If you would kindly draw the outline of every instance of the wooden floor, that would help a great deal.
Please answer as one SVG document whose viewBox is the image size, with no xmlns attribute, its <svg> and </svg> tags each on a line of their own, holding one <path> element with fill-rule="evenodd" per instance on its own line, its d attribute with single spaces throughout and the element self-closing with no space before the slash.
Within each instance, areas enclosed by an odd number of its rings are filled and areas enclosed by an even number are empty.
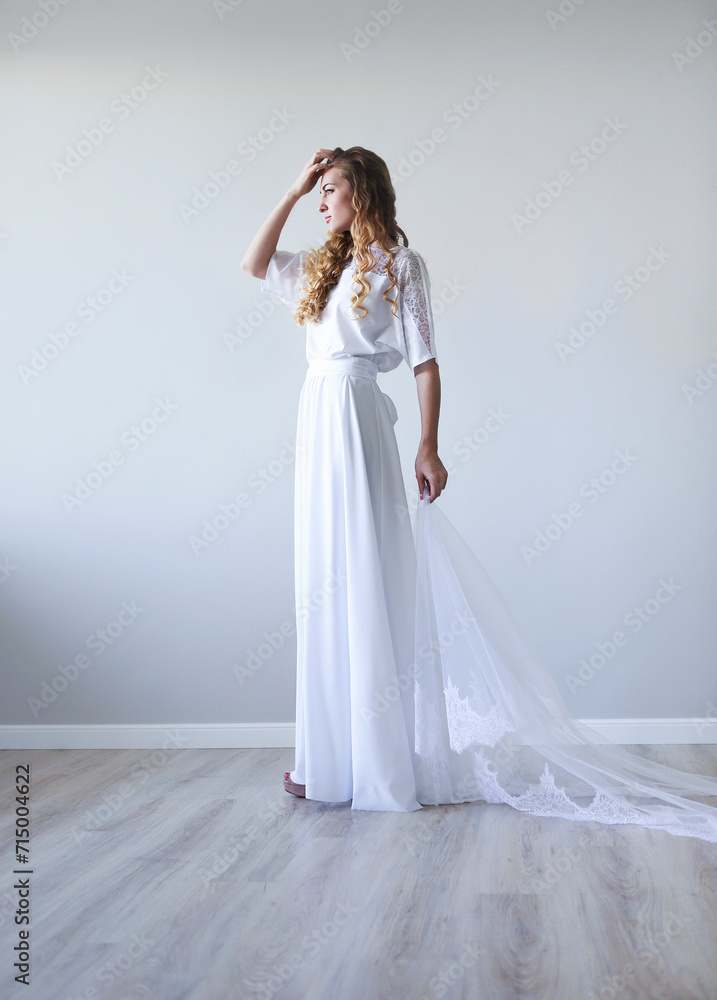
<svg viewBox="0 0 717 1000">
<path fill-rule="evenodd" d="M 297 799 L 283 791 L 281 773 L 293 766 L 293 750 L 177 750 L 171 751 L 4 751 L 0 756 L 3 808 L 0 836 L 3 877 L 0 892 L 0 997 L 52 1000 L 373 1000 L 434 998 L 496 1000 L 709 1000 L 717 999 L 717 845 L 640 828 L 533 818 L 506 806 L 473 804 L 429 808 L 410 814 L 352 812 L 349 805 L 328 805 Z M 12 808 L 16 763 L 31 763 L 31 987 L 16 985 L 10 972 L 16 943 Z M 716 747 L 669 747 L 649 755 L 688 770 L 717 774 Z"/>
</svg>

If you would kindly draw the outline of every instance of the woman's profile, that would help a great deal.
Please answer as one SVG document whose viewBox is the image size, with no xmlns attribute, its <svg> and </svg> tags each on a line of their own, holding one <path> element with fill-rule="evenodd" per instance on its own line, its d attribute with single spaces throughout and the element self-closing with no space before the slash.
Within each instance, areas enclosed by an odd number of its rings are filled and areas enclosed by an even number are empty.
<svg viewBox="0 0 717 1000">
<path fill-rule="evenodd" d="M 615 823 L 633 823 L 717 842 L 717 808 L 688 798 L 717 796 L 717 779 L 676 770 L 608 743 L 569 715 L 556 686 L 474 554 L 434 503 L 446 486 L 448 474 L 437 452 L 441 390 L 427 267 L 397 223 L 395 193 L 386 163 L 374 152 L 355 146 L 317 150 L 255 235 L 241 266 L 291 309 L 296 324 L 305 328 L 308 368 L 299 398 L 295 478 L 295 586 L 297 617 L 296 749 L 294 770 L 284 775 L 285 790 L 311 800 L 351 803 L 354 810 L 413 811 L 425 805 L 477 801 L 506 804 L 537 815 Z M 414 373 L 422 423 L 414 469 L 420 501 L 412 530 L 395 433 L 396 407 L 378 385 L 378 375 L 405 362 Z M 318 208 L 327 223 L 327 240 L 318 248 L 293 252 L 277 247 L 291 209 L 318 184 Z"/>
</svg>

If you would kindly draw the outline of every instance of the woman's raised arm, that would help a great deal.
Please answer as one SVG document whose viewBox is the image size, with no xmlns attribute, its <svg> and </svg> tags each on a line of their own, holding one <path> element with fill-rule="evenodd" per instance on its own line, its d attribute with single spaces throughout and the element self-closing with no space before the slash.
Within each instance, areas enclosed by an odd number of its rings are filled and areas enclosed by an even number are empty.
<svg viewBox="0 0 717 1000">
<path fill-rule="evenodd" d="M 300 197 L 309 192 L 315 185 L 320 175 L 330 165 L 320 161 L 331 158 L 332 150 L 320 149 L 312 157 L 303 168 L 296 181 L 273 210 L 257 232 L 247 249 L 241 264 L 242 270 L 257 278 L 265 279 L 269 262 L 277 248 L 279 238 L 290 212 Z"/>
</svg>

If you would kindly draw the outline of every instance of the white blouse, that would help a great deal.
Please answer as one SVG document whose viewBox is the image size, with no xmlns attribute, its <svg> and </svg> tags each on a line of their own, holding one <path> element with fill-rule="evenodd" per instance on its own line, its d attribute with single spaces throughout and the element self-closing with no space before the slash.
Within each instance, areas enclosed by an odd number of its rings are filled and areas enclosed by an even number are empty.
<svg viewBox="0 0 717 1000">
<path fill-rule="evenodd" d="M 404 359 L 412 369 L 431 358 L 437 359 L 430 296 L 430 281 L 425 263 L 416 251 L 405 246 L 394 247 L 395 257 L 392 269 L 398 284 L 397 316 L 393 314 L 391 304 L 382 298 L 383 292 L 391 286 L 384 265 L 389 257 L 381 248 L 370 246 L 376 264 L 366 276 L 372 287 L 361 305 L 369 311 L 366 316 L 355 316 L 350 303 L 353 293 L 359 290 L 358 283 L 353 281 L 352 261 L 348 262 L 337 284 L 330 291 L 319 322 L 307 322 L 306 360 L 357 357 L 369 359 L 383 372 L 395 369 Z M 296 253 L 276 249 L 270 260 L 260 289 L 273 295 L 293 309 L 301 298 L 302 266 L 309 251 L 301 250 Z M 392 288 L 388 293 L 391 299 L 396 298 L 396 289 Z"/>
</svg>

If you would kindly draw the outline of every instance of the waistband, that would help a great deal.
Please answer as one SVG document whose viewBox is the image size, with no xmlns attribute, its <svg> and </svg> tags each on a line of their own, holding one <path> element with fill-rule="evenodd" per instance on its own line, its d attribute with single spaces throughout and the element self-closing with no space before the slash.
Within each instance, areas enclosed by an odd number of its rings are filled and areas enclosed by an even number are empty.
<svg viewBox="0 0 717 1000">
<path fill-rule="evenodd" d="M 320 374 L 345 374 L 361 376 L 376 380 L 379 369 L 377 364 L 367 359 L 356 357 L 325 359 L 309 359 L 307 375 Z"/>
</svg>

